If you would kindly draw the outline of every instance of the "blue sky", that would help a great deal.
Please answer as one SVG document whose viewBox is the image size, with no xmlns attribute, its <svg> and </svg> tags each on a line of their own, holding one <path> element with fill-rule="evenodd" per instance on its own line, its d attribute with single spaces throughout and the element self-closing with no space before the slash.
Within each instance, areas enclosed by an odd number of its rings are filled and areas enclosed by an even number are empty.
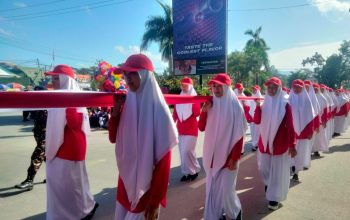
<svg viewBox="0 0 350 220">
<path fill-rule="evenodd" d="M 65 63 L 75 67 L 85 67 L 93 65 L 96 59 L 103 59 L 114 65 L 121 63 L 131 54 L 139 52 L 139 47 L 144 29 L 144 23 L 149 16 L 163 14 L 160 6 L 153 0 L 34 0 L 0 1 L 0 60 L 7 60 L 25 65 L 35 65 L 31 60 L 38 58 L 41 63 L 50 65 L 53 61 L 52 54 L 55 50 L 55 64 Z M 292 70 L 301 67 L 301 60 L 313 54 L 317 51 L 326 57 L 336 52 L 342 40 L 350 40 L 350 0 L 228 0 L 229 13 L 228 18 L 228 51 L 241 50 L 249 38 L 243 34 L 248 29 L 256 30 L 259 26 L 263 27 L 262 35 L 270 48 L 269 54 L 271 63 L 281 70 Z M 153 61 L 157 71 L 162 71 L 167 65 L 161 59 L 157 44 L 153 44 L 146 53 Z M 65 12 L 64 8 L 71 8 L 77 12 L 58 15 L 55 14 Z M 273 8 L 291 6 L 290 8 L 278 9 Z M 102 4 L 109 6 L 93 8 Z M 171 0 L 162 0 L 167 3 L 171 3 Z M 36 18 L 31 18 L 34 16 L 43 16 Z"/>
</svg>

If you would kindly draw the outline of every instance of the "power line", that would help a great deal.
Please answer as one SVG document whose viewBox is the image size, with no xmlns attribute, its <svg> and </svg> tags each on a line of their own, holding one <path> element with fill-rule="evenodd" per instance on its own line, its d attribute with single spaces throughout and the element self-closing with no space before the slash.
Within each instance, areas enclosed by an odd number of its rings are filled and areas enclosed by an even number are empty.
<svg viewBox="0 0 350 220">
<path fill-rule="evenodd" d="M 6 19 L 17 20 L 26 20 L 30 19 L 43 17 L 60 15 L 77 12 L 85 11 L 87 6 L 89 10 L 90 9 L 95 9 L 109 6 L 114 5 L 121 4 L 133 1 L 135 0 L 126 0 L 122 1 L 114 2 L 115 0 L 105 0 L 103 1 L 93 2 L 93 3 L 81 5 L 52 10 L 26 14 L 12 16 L 2 17 Z M 105 4 L 108 2 L 112 2 L 114 3 L 111 3 Z M 93 7 L 88 7 L 91 6 Z"/>
<path fill-rule="evenodd" d="M 260 11 L 277 10 L 283 9 L 296 8 L 300 7 L 311 6 L 315 4 L 322 4 L 330 1 L 323 1 L 321 2 L 308 3 L 293 5 L 286 6 L 274 7 L 261 8 L 243 9 L 232 9 L 227 11 L 232 12 L 243 12 Z"/>
<path fill-rule="evenodd" d="M 6 9 L 0 10 L 0 12 L 11 11 L 22 9 L 30 8 L 35 7 L 46 5 L 51 4 L 58 2 L 66 1 L 64 0 L 55 0 L 53 1 L 43 3 L 39 3 L 35 4 L 27 5 L 23 7 L 18 7 Z"/>
</svg>

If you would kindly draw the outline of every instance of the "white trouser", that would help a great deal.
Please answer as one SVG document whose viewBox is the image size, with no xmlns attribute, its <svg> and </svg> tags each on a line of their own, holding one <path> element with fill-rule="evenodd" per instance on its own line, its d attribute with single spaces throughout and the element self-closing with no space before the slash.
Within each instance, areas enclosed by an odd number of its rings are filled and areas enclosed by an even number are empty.
<svg viewBox="0 0 350 220">
<path fill-rule="evenodd" d="M 335 116 L 335 123 L 334 128 L 335 132 L 341 134 L 339 133 L 344 133 L 348 125 L 347 118 L 344 116 Z"/>
<path fill-rule="evenodd" d="M 254 123 L 250 123 L 251 136 L 252 146 L 254 147 L 258 146 L 258 143 L 260 135 L 259 125 L 258 125 Z"/>
<path fill-rule="evenodd" d="M 294 162 L 295 169 L 295 173 L 299 173 L 298 172 L 303 170 L 304 167 L 310 167 L 305 165 L 308 164 L 309 164 L 311 160 L 310 147 L 311 149 L 311 140 L 307 139 L 297 139 L 296 146 L 297 153 L 296 157 L 292 158 L 292 159 Z"/>
<path fill-rule="evenodd" d="M 144 214 L 144 212 L 138 213 L 134 213 L 130 212 L 126 209 L 117 201 L 116 202 L 115 215 L 114 220 L 143 220 L 145 219 Z"/>
<path fill-rule="evenodd" d="M 316 134 L 315 140 L 312 147 L 312 152 L 320 151 L 324 152 L 328 152 L 328 148 L 329 140 L 327 138 L 326 129 L 321 125 L 319 129 L 319 133 Z"/>
<path fill-rule="evenodd" d="M 179 145 L 181 164 L 181 170 L 184 175 L 186 175 L 191 174 L 191 175 L 195 174 L 199 172 L 201 168 L 196 156 L 195 147 L 196 149 L 197 138 L 196 136 L 184 135 L 180 135 L 179 138 Z"/>
<path fill-rule="evenodd" d="M 260 156 L 261 160 L 261 164 L 259 170 L 262 176 L 265 186 L 267 186 L 266 197 L 268 201 L 272 201 L 281 202 L 287 198 L 287 194 L 289 189 L 290 179 L 289 180 L 290 172 L 290 157 L 287 152 L 281 155 L 271 155 L 263 153 L 262 152 Z"/>
<path fill-rule="evenodd" d="M 241 210 L 241 204 L 238 196 L 236 192 L 236 184 L 238 169 L 238 163 L 237 165 L 237 169 L 233 171 L 226 168 L 222 169 L 212 177 L 207 172 L 206 183 L 206 200 L 204 214 L 204 220 L 216 220 L 220 218 L 225 211 L 226 217 L 230 219 L 236 219 L 236 218 Z"/>
<path fill-rule="evenodd" d="M 81 219 L 91 212 L 95 205 L 95 202 L 90 192 L 88 179 L 85 165 L 85 161 L 73 161 L 56 158 L 46 161 L 47 201 L 47 208 L 46 219 L 51 220 L 72 220 Z"/>
</svg>

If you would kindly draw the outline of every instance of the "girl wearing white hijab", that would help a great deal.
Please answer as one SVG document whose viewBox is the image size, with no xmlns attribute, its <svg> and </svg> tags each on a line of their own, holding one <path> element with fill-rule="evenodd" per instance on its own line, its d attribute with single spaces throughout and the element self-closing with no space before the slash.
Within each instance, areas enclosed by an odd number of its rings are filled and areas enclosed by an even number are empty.
<svg viewBox="0 0 350 220">
<path fill-rule="evenodd" d="M 334 105 L 333 101 L 328 92 L 328 88 L 326 85 L 322 84 L 320 85 L 321 91 L 321 92 L 326 99 L 327 103 L 328 114 L 327 115 L 327 123 L 326 132 L 328 141 L 330 141 L 332 139 L 334 123 L 332 115 L 332 110 L 333 112 Z"/>
<path fill-rule="evenodd" d="M 294 128 L 296 135 L 297 140 L 296 145 L 296 149 L 298 153 L 294 159 L 292 163 L 294 164 L 294 169 L 292 169 L 294 172 L 292 180 L 299 181 L 298 172 L 304 169 L 304 164 L 306 160 L 311 160 L 311 153 L 310 155 L 311 147 L 311 139 L 313 135 L 314 131 L 314 119 L 316 116 L 315 112 L 308 94 L 304 86 L 304 82 L 299 79 L 293 81 L 292 86 L 292 90 L 289 96 L 289 103 L 292 109 L 293 123 Z M 308 159 L 304 158 L 308 156 Z"/>
<path fill-rule="evenodd" d="M 260 130 L 259 125 L 258 125 L 253 122 L 251 122 L 250 125 L 251 134 L 251 138 L 252 146 L 253 146 L 252 150 L 255 151 L 258 149 L 258 142 L 260 135 Z M 252 87 L 253 91 L 252 97 L 261 98 L 263 98 L 262 94 L 261 96 L 260 86 L 256 85 Z M 251 117 L 254 117 L 254 113 L 256 108 L 256 102 L 254 101 L 249 101 L 249 113 Z"/>
<path fill-rule="evenodd" d="M 343 89 L 340 89 L 336 90 L 336 95 L 338 102 L 338 111 L 336 112 L 335 119 L 335 135 L 338 136 L 342 133 L 344 133 L 347 128 L 348 124 L 347 125 L 348 107 L 348 101 L 345 96 L 344 94 L 344 90 Z"/>
<path fill-rule="evenodd" d="M 260 125 L 260 137 L 258 145 L 261 154 L 260 157 L 261 162 L 259 169 L 264 181 L 266 193 L 266 197 L 269 202 L 268 209 L 275 210 L 279 208 L 279 203 L 286 200 L 290 182 L 289 178 L 290 170 L 290 157 L 294 158 L 297 153 L 295 147 L 295 133 L 293 125 L 293 120 L 291 108 L 282 90 L 282 83 L 280 79 L 276 77 L 272 77 L 264 84 L 267 88 L 267 94 L 265 97 L 263 105 L 260 108 L 260 102 L 257 102 L 254 118 L 248 120 Z"/>
<path fill-rule="evenodd" d="M 314 156 L 320 156 L 319 151 L 326 152 L 328 152 L 328 149 L 329 141 L 327 137 L 327 132 L 326 130 L 328 118 L 328 112 L 329 112 L 327 104 L 327 100 L 322 94 L 320 91 L 320 87 L 317 83 L 313 83 L 313 87 L 317 98 L 317 100 L 320 106 L 320 113 L 321 125 L 319 129 L 319 131 L 316 135 L 314 143 L 312 148 L 312 152 L 314 152 Z"/>
<path fill-rule="evenodd" d="M 86 136 L 90 131 L 89 120 L 86 108 L 58 108 L 48 110 L 48 114 L 46 130 L 46 154 L 47 208 L 46 219 L 51 220 L 55 219 L 59 220 L 64 219 L 69 219 L 73 220 L 80 219 L 91 219 L 99 205 L 94 200 L 90 192 L 85 163 L 86 149 Z M 74 72 L 72 68 L 66 65 L 57 65 L 53 71 L 45 74 L 52 76 L 52 83 L 55 90 L 67 92 L 81 91 L 79 86 L 74 79 Z"/>
<path fill-rule="evenodd" d="M 319 132 L 319 131 L 321 124 L 321 116 L 322 112 L 315 93 L 314 87 L 312 86 L 312 82 L 309 80 L 305 80 L 304 83 L 305 88 L 309 95 L 315 114 L 315 116 L 313 120 L 314 122 L 314 133 L 311 140 L 309 151 L 309 155 L 313 154 L 312 153 L 312 147 L 315 141 L 316 137 Z M 311 165 L 311 157 L 305 157 L 304 166 L 304 168 L 308 169 Z"/>
<path fill-rule="evenodd" d="M 154 70 L 153 65 L 149 58 L 142 54 L 136 54 L 130 56 L 120 68 L 124 73 L 128 87 L 128 91 L 124 105 L 123 100 L 120 96 L 116 96 L 115 103 L 109 127 L 109 138 L 112 143 L 116 143 L 115 148 L 116 157 L 119 173 L 115 215 L 115 220 L 138 220 L 145 219 L 149 220 L 157 219 L 159 206 L 161 204 L 165 207 L 165 198 L 169 179 L 171 155 L 171 149 L 178 144 L 178 135 L 170 112 L 153 73 Z"/>
<path fill-rule="evenodd" d="M 209 220 L 220 219 L 224 213 L 227 219 L 241 219 L 242 214 L 240 201 L 235 189 L 239 163 L 240 154 L 243 147 L 243 137 L 247 128 L 246 122 L 243 109 L 231 87 L 231 79 L 227 74 L 223 73 L 214 76 L 208 84 L 212 86 L 213 98 L 213 102 L 208 102 L 203 106 L 198 125 L 200 130 L 205 132 L 203 151 L 203 165 L 206 172 L 206 198 L 204 214 L 204 219 Z"/>
<path fill-rule="evenodd" d="M 183 175 L 180 181 L 192 181 L 196 179 L 200 170 L 200 166 L 196 156 L 195 150 L 198 136 L 198 123 L 197 118 L 200 113 L 200 103 L 196 104 L 178 104 L 174 106 L 173 117 L 174 121 L 177 123 L 177 127 L 179 135 L 179 145 L 181 164 L 181 170 Z M 192 79 L 188 77 L 184 77 L 181 81 L 181 85 L 182 91 L 180 95 L 185 96 L 196 96 L 197 94 L 193 87 L 193 83 Z"/>
</svg>

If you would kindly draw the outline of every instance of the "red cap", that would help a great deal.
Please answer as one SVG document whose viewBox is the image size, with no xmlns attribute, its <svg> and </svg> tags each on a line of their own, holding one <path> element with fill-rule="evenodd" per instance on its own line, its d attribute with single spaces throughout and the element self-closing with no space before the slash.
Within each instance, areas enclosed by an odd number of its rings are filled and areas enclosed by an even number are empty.
<svg viewBox="0 0 350 220">
<path fill-rule="evenodd" d="M 271 77 L 271 78 L 267 80 L 264 84 L 266 86 L 269 84 L 273 84 L 278 86 L 282 86 L 282 83 L 280 79 L 276 77 Z"/>
<path fill-rule="evenodd" d="M 242 83 L 236 83 L 235 85 L 235 89 L 244 89 L 244 87 Z"/>
<path fill-rule="evenodd" d="M 220 73 L 216 75 L 208 82 L 208 85 L 215 83 L 222 85 L 229 85 L 227 86 L 231 85 L 231 81 L 230 76 L 225 73 Z"/>
<path fill-rule="evenodd" d="M 123 65 L 117 68 L 123 71 L 130 72 L 137 72 L 141 70 L 155 71 L 152 63 L 150 59 L 146 56 L 142 54 L 135 54 L 130 56 L 129 56 Z"/>
<path fill-rule="evenodd" d="M 331 92 L 335 91 L 331 88 L 328 88 L 329 93 L 330 92 Z"/>
<path fill-rule="evenodd" d="M 313 83 L 313 87 L 319 89 L 320 87 L 320 85 L 316 83 Z"/>
<path fill-rule="evenodd" d="M 293 81 L 292 84 L 293 87 L 303 87 L 304 86 L 304 82 L 302 80 L 298 79 L 297 79 Z"/>
<path fill-rule="evenodd" d="M 323 89 L 327 89 L 327 86 L 323 84 L 320 84 L 320 88 Z"/>
<path fill-rule="evenodd" d="M 252 87 L 252 88 L 257 90 L 261 90 L 261 89 L 259 85 L 255 85 L 253 86 Z"/>
<path fill-rule="evenodd" d="M 45 75 L 56 75 L 60 74 L 67 75 L 67 76 L 73 78 L 74 80 L 74 71 L 70 66 L 62 64 L 58 65 L 52 70 L 54 71 L 46 72 Z"/>
<path fill-rule="evenodd" d="M 311 86 L 312 84 L 313 83 L 309 80 L 304 80 L 304 85 L 308 85 Z"/>
<path fill-rule="evenodd" d="M 338 89 L 337 88 L 336 93 L 340 93 L 343 92 L 343 89 Z"/>
<path fill-rule="evenodd" d="M 184 77 L 181 81 L 181 84 L 189 84 L 193 85 L 193 80 L 192 79 L 188 77 Z"/>
</svg>

